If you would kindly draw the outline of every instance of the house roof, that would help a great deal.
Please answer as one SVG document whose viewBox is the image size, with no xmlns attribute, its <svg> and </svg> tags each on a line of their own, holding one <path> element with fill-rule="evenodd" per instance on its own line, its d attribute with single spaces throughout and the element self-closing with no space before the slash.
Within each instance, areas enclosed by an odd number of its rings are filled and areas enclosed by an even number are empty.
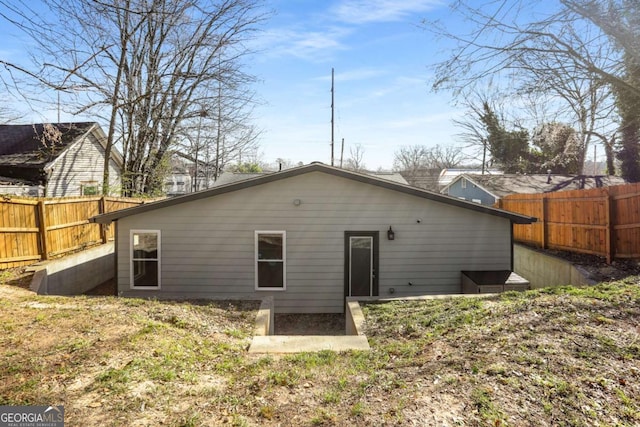
<svg viewBox="0 0 640 427">
<path fill-rule="evenodd" d="M 364 174 L 354 172 L 315 162 L 307 165 L 255 177 L 185 195 L 163 200 L 109 213 L 102 214 L 89 219 L 94 222 L 107 224 L 115 220 L 137 214 L 219 195 L 313 172 L 320 172 L 384 188 L 454 206 L 475 211 L 506 218 L 514 223 L 525 224 L 535 222 L 536 218 L 513 213 L 498 209 L 473 203 L 406 185 Z"/>
<path fill-rule="evenodd" d="M 75 122 L 73 123 L 52 123 L 51 125 L 60 132 L 60 140 L 54 142 L 46 134 L 46 124 L 0 125 L 0 175 L 12 178 L 22 179 L 32 182 L 43 182 L 44 173 L 66 150 L 83 137 L 91 132 L 97 132 L 97 138 L 104 147 L 106 143 L 106 136 L 100 127 L 96 122 Z M 111 154 L 115 161 L 121 164 L 121 156 L 114 149 Z"/>
<path fill-rule="evenodd" d="M 252 178 L 260 177 L 273 172 L 257 172 L 253 173 L 231 172 L 223 172 L 213 186 L 215 187 Z M 403 184 L 409 184 L 400 173 L 390 172 L 363 172 L 367 175 L 370 175 L 379 178 Z"/>
<path fill-rule="evenodd" d="M 461 175 L 468 174 L 479 175 L 483 173 L 482 169 L 447 168 L 442 170 L 438 178 L 438 185 L 442 187 L 448 185 Z M 484 171 L 484 175 L 503 175 L 502 171 L 494 169 L 488 169 Z"/>
<path fill-rule="evenodd" d="M 459 168 L 447 168 L 443 169 L 433 168 L 420 168 L 412 170 L 406 170 L 401 172 L 403 177 L 410 185 L 429 190 L 437 190 L 447 185 L 458 176 L 465 173 L 476 173 L 480 174 L 482 171 L 481 169 Z M 492 174 L 502 174 L 501 171 L 491 169 L 485 171 L 485 173 Z"/>
<path fill-rule="evenodd" d="M 0 185 L 23 185 L 28 186 L 37 185 L 39 184 L 27 180 L 16 178 L 15 178 L 0 176 Z"/>
<path fill-rule="evenodd" d="M 407 180 L 400 173 L 394 172 L 366 172 L 366 174 L 378 178 L 406 185 L 408 184 Z"/>
<path fill-rule="evenodd" d="M 581 189 L 587 189 L 604 187 L 609 186 L 626 184 L 622 178 L 613 176 L 562 175 L 535 174 L 531 175 L 510 174 L 496 175 L 486 175 L 464 174 L 458 177 L 442 190 L 444 193 L 454 183 L 463 178 L 478 186 L 495 197 L 501 198 L 511 194 L 522 194 L 543 193 Z"/>
</svg>

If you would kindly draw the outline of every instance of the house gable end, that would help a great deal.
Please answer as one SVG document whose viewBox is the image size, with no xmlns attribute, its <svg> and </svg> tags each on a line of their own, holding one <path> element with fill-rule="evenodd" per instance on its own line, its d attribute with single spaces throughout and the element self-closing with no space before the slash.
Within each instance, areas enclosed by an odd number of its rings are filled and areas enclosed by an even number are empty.
<svg viewBox="0 0 640 427">
<path fill-rule="evenodd" d="M 104 134 L 98 125 L 94 124 L 89 130 L 79 137 L 59 156 L 45 167 L 49 176 L 47 187 L 47 196 L 53 197 L 68 196 L 78 196 L 97 193 L 102 186 L 104 158 L 105 154 L 102 138 Z M 110 187 L 119 188 L 120 184 L 120 170 L 112 157 L 110 161 Z M 85 189 L 91 187 L 92 193 L 85 193 Z"/>
<path fill-rule="evenodd" d="M 333 167 L 318 163 L 312 164 L 241 181 L 190 194 L 135 207 L 115 212 L 104 214 L 91 218 L 92 222 L 107 223 L 125 217 L 191 201 L 218 195 L 301 175 L 313 172 L 320 172 L 345 178 L 351 180 L 388 189 L 422 198 L 492 215 L 508 218 L 515 223 L 528 223 L 535 222 L 535 218 L 525 216 L 457 199 L 444 195 L 412 187 Z"/>
</svg>

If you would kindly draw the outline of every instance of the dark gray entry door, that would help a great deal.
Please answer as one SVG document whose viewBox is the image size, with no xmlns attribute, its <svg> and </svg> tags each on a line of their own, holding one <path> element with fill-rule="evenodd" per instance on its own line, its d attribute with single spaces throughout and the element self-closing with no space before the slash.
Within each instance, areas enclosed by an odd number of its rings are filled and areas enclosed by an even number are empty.
<svg viewBox="0 0 640 427">
<path fill-rule="evenodd" d="M 378 261 L 377 258 L 377 232 L 347 232 L 345 238 L 345 296 L 374 296 L 378 294 L 377 277 L 376 278 Z"/>
</svg>

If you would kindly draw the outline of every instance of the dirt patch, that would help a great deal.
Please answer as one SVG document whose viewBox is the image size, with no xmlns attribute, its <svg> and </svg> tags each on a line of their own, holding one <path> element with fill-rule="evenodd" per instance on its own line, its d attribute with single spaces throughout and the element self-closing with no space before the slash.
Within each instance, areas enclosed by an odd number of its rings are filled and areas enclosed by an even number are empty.
<svg viewBox="0 0 640 427">
<path fill-rule="evenodd" d="M 21 288 L 27 290 L 29 290 L 34 273 L 32 272 L 27 272 L 23 266 L 19 268 L 15 268 L 0 270 L 0 285 L 6 285 Z"/>
<path fill-rule="evenodd" d="M 113 296 L 117 295 L 117 287 L 115 279 L 110 280 L 105 282 L 89 290 L 84 293 L 85 295 L 100 296 Z"/>
<path fill-rule="evenodd" d="M 315 335 L 332 336 L 345 335 L 345 314 L 275 314 L 275 335 Z"/>
</svg>

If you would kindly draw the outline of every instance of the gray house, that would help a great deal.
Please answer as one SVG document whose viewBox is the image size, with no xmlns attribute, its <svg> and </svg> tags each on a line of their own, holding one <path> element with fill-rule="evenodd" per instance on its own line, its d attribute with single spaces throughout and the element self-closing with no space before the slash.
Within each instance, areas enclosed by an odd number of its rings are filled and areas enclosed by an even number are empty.
<svg viewBox="0 0 640 427">
<path fill-rule="evenodd" d="M 237 297 L 253 299 L 270 295 L 274 297 L 276 312 L 343 312 L 345 296 L 399 296 L 460 293 L 462 270 L 512 270 L 512 224 L 534 222 L 532 218 L 459 200 L 406 185 L 317 163 L 247 179 L 198 192 L 94 217 L 92 222 L 116 225 L 116 275 L 118 294 L 123 296 L 165 298 L 212 298 Z"/>
<path fill-rule="evenodd" d="M 105 154 L 106 136 L 100 126 L 94 122 L 33 124 L 19 125 L 0 125 L 0 178 L 2 194 L 11 194 L 58 197 L 89 195 L 101 194 Z M 119 195 L 121 183 L 122 156 L 113 148 L 109 161 L 110 179 L 110 194 Z"/>
<path fill-rule="evenodd" d="M 492 206 L 501 198 L 513 194 L 523 194 L 544 193 L 573 190 L 597 188 L 625 184 L 623 178 L 612 176 L 563 175 L 553 174 L 505 174 L 497 175 L 463 174 L 456 177 L 440 191 L 444 194 L 484 205 Z"/>
</svg>

